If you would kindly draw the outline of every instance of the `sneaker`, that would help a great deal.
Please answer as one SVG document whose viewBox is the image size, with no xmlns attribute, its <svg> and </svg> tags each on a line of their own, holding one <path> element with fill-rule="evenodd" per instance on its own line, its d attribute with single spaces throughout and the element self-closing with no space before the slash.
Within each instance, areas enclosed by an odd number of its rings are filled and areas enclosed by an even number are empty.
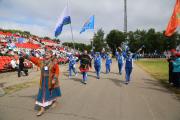
<svg viewBox="0 0 180 120">
<path fill-rule="evenodd" d="M 82 82 L 85 84 L 87 84 L 87 81 Z"/>
<path fill-rule="evenodd" d="M 82 80 L 81 79 L 81 83 L 86 84 L 87 84 L 87 82 Z"/>
<path fill-rule="evenodd" d="M 126 86 L 129 82 L 127 81 L 125 82 Z"/>
</svg>

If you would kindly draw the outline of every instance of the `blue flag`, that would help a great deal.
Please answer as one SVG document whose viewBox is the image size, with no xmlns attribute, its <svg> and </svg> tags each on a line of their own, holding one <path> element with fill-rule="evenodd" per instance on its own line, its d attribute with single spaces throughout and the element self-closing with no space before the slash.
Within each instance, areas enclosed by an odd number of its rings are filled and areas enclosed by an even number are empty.
<svg viewBox="0 0 180 120">
<path fill-rule="evenodd" d="M 94 15 L 92 16 L 87 20 L 89 21 L 86 21 L 86 22 L 83 26 L 80 32 L 80 35 L 83 31 L 84 32 L 89 29 L 94 29 Z"/>
<path fill-rule="evenodd" d="M 69 8 L 65 7 L 61 15 L 61 16 L 58 21 L 55 28 L 55 37 L 56 37 L 61 34 L 63 27 L 63 26 L 71 23 L 71 20 L 68 9 Z"/>
</svg>

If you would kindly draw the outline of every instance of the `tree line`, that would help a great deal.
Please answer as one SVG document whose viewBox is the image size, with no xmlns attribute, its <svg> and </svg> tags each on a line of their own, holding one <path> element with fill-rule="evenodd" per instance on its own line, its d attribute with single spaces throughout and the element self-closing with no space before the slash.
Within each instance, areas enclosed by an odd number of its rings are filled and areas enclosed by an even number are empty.
<svg viewBox="0 0 180 120">
<path fill-rule="evenodd" d="M 100 51 L 103 49 L 107 51 L 113 51 L 113 53 L 116 51 L 117 47 L 122 46 L 124 42 L 125 43 L 129 46 L 130 50 L 130 51 L 135 52 L 140 48 L 143 46 L 143 52 L 148 54 L 156 53 L 160 54 L 171 49 L 173 49 L 180 45 L 180 34 L 178 33 L 177 32 L 170 37 L 166 37 L 164 34 L 165 31 L 159 32 L 152 28 L 148 30 L 142 30 L 130 31 L 127 33 L 117 30 L 112 30 L 105 36 L 104 30 L 100 29 L 95 33 L 93 37 L 93 41 L 94 51 Z M 75 46 L 81 49 L 80 50 L 86 49 L 90 50 L 92 49 L 91 45 L 86 45 L 81 43 Z"/>
</svg>

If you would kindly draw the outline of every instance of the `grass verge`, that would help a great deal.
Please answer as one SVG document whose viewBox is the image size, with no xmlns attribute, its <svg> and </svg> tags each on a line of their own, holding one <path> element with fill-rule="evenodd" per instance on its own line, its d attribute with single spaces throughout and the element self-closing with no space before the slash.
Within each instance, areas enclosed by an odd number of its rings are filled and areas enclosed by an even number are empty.
<svg viewBox="0 0 180 120">
<path fill-rule="evenodd" d="M 25 88 L 27 88 L 36 84 L 37 84 L 37 81 L 31 81 L 33 82 L 28 82 L 15 85 L 8 87 L 7 87 L 3 89 L 5 93 L 5 95 L 14 93 L 15 92 L 19 91 Z"/>
<path fill-rule="evenodd" d="M 180 99 L 180 89 L 176 88 L 172 86 L 168 83 L 168 61 L 167 63 L 166 59 L 141 59 L 143 60 L 139 60 L 134 63 L 136 64 L 151 75 L 153 77 L 158 80 L 159 80 L 160 83 L 162 83 L 162 85 L 175 93 L 176 93 L 176 96 L 177 94 L 179 101 Z"/>
</svg>

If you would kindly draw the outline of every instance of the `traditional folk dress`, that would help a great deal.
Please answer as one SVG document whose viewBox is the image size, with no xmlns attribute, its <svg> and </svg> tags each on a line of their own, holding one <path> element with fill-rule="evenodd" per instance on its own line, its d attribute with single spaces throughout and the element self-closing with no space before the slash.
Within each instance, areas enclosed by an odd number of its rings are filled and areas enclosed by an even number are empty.
<svg viewBox="0 0 180 120">
<path fill-rule="evenodd" d="M 40 60 L 39 58 L 33 57 L 28 57 L 29 60 L 39 67 L 40 67 L 41 71 L 40 84 L 40 86 L 37 97 L 36 104 L 42 107 L 46 107 L 50 105 L 55 101 L 56 101 L 57 97 L 60 97 L 61 95 L 61 91 L 59 85 L 59 68 L 58 64 L 53 64 L 51 60 Z M 54 80 L 56 81 L 55 84 L 52 84 L 52 80 Z"/>
<path fill-rule="evenodd" d="M 79 68 L 83 76 L 82 82 L 85 83 L 86 83 L 87 79 L 87 71 L 88 73 L 90 66 L 91 68 L 91 57 L 90 59 L 89 55 L 82 54 L 84 55 L 81 55 L 79 59 L 80 59 L 80 67 Z"/>
</svg>

